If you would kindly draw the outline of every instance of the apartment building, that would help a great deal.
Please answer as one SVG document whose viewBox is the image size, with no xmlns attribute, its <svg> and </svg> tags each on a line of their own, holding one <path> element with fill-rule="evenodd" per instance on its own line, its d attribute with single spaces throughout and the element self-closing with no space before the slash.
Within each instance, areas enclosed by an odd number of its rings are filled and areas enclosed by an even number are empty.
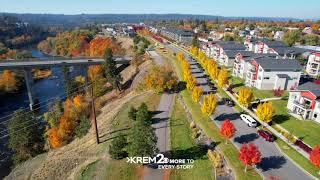
<svg viewBox="0 0 320 180">
<path fill-rule="evenodd" d="M 193 37 L 193 31 L 181 29 L 169 28 L 164 28 L 160 30 L 160 34 L 173 40 L 179 42 L 187 44 L 191 44 Z"/>
<path fill-rule="evenodd" d="M 258 57 L 260 58 L 255 58 L 248 64 L 248 68 L 246 76 L 246 83 L 248 86 L 255 87 L 258 89 L 267 90 L 279 89 L 283 90 L 287 90 L 291 89 L 296 88 L 299 84 L 302 68 L 299 61 L 290 59 L 277 59 L 270 57 Z"/>
<path fill-rule="evenodd" d="M 228 66 L 233 66 L 233 63 L 235 59 L 235 57 L 238 51 L 245 51 L 245 47 L 244 45 L 237 42 L 231 41 L 218 41 L 220 42 L 216 42 L 208 44 L 204 51 L 208 57 L 213 58 L 221 65 Z"/>
<path fill-rule="evenodd" d="M 233 64 L 233 72 L 232 70 L 233 75 L 241 78 L 244 79 L 246 78 L 246 76 L 249 64 L 250 64 L 251 60 L 255 58 L 268 57 L 276 58 L 276 55 L 274 54 L 258 54 L 251 51 L 239 51 L 235 57 L 235 60 Z"/>
<path fill-rule="evenodd" d="M 292 47 L 287 46 L 286 44 L 281 41 L 274 41 L 266 39 L 262 39 L 250 38 L 252 39 L 247 38 L 244 43 L 246 50 L 256 52 L 254 53 L 267 54 L 276 54 L 279 58 L 288 59 L 294 59 L 299 55 L 305 52 L 305 50 L 303 49 Z"/>
<path fill-rule="evenodd" d="M 320 85 L 312 82 L 308 82 L 299 86 L 294 90 L 289 91 L 289 97 L 287 105 L 288 111 L 289 109 L 290 114 L 300 119 L 304 119 L 313 120 L 320 123 Z"/>
<path fill-rule="evenodd" d="M 318 51 L 317 53 L 313 53 L 309 56 L 308 61 L 306 68 L 306 72 L 310 75 L 315 77 L 320 75 L 320 54 Z"/>
</svg>

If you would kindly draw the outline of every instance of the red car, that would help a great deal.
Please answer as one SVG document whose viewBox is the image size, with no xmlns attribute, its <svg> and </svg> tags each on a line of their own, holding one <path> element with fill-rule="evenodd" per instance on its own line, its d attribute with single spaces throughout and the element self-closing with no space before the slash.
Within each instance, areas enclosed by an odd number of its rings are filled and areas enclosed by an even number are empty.
<svg viewBox="0 0 320 180">
<path fill-rule="evenodd" d="M 274 137 L 273 136 L 270 132 L 262 130 L 258 130 L 257 132 L 259 136 L 260 136 L 266 140 L 266 141 L 273 142 L 274 141 Z"/>
</svg>

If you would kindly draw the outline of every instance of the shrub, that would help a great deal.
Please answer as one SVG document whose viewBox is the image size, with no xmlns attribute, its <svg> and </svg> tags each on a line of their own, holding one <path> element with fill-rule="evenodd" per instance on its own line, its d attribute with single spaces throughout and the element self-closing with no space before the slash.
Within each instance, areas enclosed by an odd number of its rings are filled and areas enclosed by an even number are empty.
<svg viewBox="0 0 320 180">
<path fill-rule="evenodd" d="M 76 136 L 79 138 L 80 138 L 87 134 L 91 126 L 91 124 L 87 117 L 83 116 L 80 118 L 80 122 L 78 126 L 76 127 L 75 132 Z"/>
<path fill-rule="evenodd" d="M 216 168 L 222 168 L 223 166 L 223 160 L 222 155 L 217 152 L 218 151 L 213 151 L 209 149 L 207 155 L 208 153 L 208 156 L 211 162 L 213 163 L 215 169 Z"/>
</svg>

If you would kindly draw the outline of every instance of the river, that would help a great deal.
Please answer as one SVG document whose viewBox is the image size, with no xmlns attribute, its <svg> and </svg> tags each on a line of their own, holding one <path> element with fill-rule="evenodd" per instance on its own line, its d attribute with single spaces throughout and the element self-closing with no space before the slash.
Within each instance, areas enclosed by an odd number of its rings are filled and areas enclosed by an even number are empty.
<svg viewBox="0 0 320 180">
<path fill-rule="evenodd" d="M 6 128 L 9 117 L 14 111 L 20 108 L 29 108 L 29 102 L 26 87 L 22 86 L 21 92 L 20 90 L 19 93 L 9 94 L 0 94 L 0 180 L 10 172 L 10 166 L 12 165 L 10 161 L 11 154 L 7 147 L 7 137 L 5 137 L 8 133 Z M 52 99 L 56 97 L 60 98 L 65 97 L 64 77 L 63 75 L 62 68 L 58 67 L 55 67 L 51 69 L 53 74 L 50 78 L 34 81 L 34 86 L 35 96 L 38 101 L 40 108 L 37 113 L 42 113 L 46 111 L 48 107 L 48 103 L 52 102 Z M 32 50 L 32 56 L 35 58 L 39 58 L 43 59 L 50 58 L 41 52 L 37 50 Z M 75 70 L 70 73 L 70 77 L 81 74 L 76 70 Z"/>
</svg>

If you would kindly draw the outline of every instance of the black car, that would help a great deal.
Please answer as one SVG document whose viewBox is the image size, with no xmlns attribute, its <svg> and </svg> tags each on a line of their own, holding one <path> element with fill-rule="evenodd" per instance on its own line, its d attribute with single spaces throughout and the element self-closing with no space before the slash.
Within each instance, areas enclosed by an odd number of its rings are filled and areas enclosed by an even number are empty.
<svg viewBox="0 0 320 180">
<path fill-rule="evenodd" d="M 222 100 L 221 100 L 223 104 L 227 105 L 227 106 L 231 107 L 235 106 L 235 105 L 234 101 L 229 98 L 222 98 Z"/>
</svg>

